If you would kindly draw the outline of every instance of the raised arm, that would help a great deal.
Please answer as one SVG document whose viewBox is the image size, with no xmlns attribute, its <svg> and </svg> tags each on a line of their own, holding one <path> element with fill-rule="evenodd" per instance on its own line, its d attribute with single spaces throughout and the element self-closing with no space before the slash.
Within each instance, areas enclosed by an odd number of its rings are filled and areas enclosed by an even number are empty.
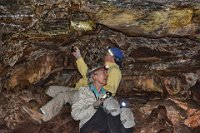
<svg viewBox="0 0 200 133">
<path fill-rule="evenodd" d="M 74 53 L 73 51 L 72 53 L 77 60 L 76 61 L 77 66 L 78 70 L 82 76 L 82 78 L 76 83 L 76 87 L 74 88 L 78 89 L 82 86 L 87 86 L 88 84 L 88 80 L 87 75 L 88 67 L 86 63 L 85 62 L 82 57 L 79 49 L 77 48 L 79 47 L 74 47 L 75 51 L 74 49 Z"/>
</svg>

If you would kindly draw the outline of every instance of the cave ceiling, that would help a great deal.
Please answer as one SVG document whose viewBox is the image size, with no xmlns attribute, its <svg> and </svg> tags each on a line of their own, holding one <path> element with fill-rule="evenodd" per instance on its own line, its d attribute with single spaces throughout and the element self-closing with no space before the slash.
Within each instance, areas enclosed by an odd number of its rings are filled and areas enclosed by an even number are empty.
<svg viewBox="0 0 200 133">
<path fill-rule="evenodd" d="M 88 65 L 91 66 L 95 63 L 100 63 L 106 50 L 110 46 L 115 46 L 121 48 L 125 54 L 122 70 L 124 76 L 123 80 L 127 80 L 127 84 L 134 79 L 134 86 L 129 86 L 130 91 L 134 88 L 151 91 L 157 91 L 162 92 L 164 82 L 176 82 L 174 86 L 169 89 L 174 91 L 168 93 L 173 94 L 175 90 L 184 88 L 188 89 L 196 83 L 199 79 L 199 65 L 200 49 L 199 44 L 200 38 L 199 34 L 200 14 L 200 3 L 196 1 L 183 0 L 178 2 L 165 0 L 161 1 L 147 0 L 136 1 L 128 0 L 123 1 L 119 0 L 111 0 L 107 1 L 103 0 L 92 1 L 82 0 L 53 0 L 49 1 L 41 0 L 29 0 L 25 1 L 21 0 L 9 0 L 5 1 L 1 0 L 0 14 L 1 46 L 0 59 L 1 65 L 0 74 L 1 78 L 2 88 L 23 88 L 38 83 L 45 84 L 56 77 L 51 74 L 57 73 L 63 70 L 68 71 L 72 71 L 76 69 L 73 58 L 70 54 L 70 48 L 75 45 L 79 47 Z M 139 82 L 140 78 L 146 82 L 150 79 L 149 83 Z M 188 80 L 192 80 L 190 84 Z"/>
</svg>

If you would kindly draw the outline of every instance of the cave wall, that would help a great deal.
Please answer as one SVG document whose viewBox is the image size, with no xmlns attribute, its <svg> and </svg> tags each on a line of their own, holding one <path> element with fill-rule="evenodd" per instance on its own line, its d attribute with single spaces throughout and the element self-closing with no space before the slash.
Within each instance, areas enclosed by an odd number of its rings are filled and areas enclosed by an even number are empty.
<svg viewBox="0 0 200 133">
<path fill-rule="evenodd" d="M 0 132 L 7 131 L 7 129 L 15 129 L 17 125 L 27 120 L 21 112 L 20 107 L 25 104 L 35 107 L 34 105 L 41 106 L 48 100 L 44 94 L 47 87 L 51 85 L 55 85 L 74 86 L 80 77 L 75 64 L 75 60 L 70 52 L 71 46 L 77 46 L 81 49 L 81 53 L 89 67 L 97 63 L 101 63 L 108 47 L 113 46 L 121 48 L 125 55 L 122 67 L 122 81 L 118 90 L 117 96 L 133 98 L 138 96 L 148 98 L 146 102 L 154 96 L 158 94 L 160 99 L 164 99 L 168 97 L 175 96 L 180 99 L 187 100 L 193 99 L 199 102 L 200 56 L 199 36 L 200 14 L 200 2 L 197 0 L 181 0 L 177 1 L 167 0 L 25 0 L 0 0 L 0 104 Z M 43 132 L 50 126 L 54 125 L 51 131 L 58 132 L 63 132 L 64 129 L 71 133 L 78 131 L 77 126 L 69 115 L 70 109 L 67 109 L 68 114 L 63 117 L 57 117 L 49 123 L 41 126 L 39 131 Z M 164 101 L 173 124 L 179 123 L 185 115 L 179 113 L 172 102 Z M 147 104 L 139 110 L 145 114 L 150 114 L 150 110 L 158 105 L 159 101 Z M 150 131 L 150 127 L 144 125 L 136 128 L 136 132 Z M 186 128 L 179 124 L 175 132 L 182 132 Z M 135 107 L 138 103 L 134 103 L 134 113 L 137 111 Z M 136 114 L 136 120 L 140 119 L 140 115 Z M 75 130 L 69 128 L 70 125 L 76 127 Z M 14 132 L 20 131 L 23 129 L 14 130 Z M 34 125 L 29 129 L 38 127 Z M 197 121 L 198 123 L 199 118 L 197 113 Z M 22 127 L 29 127 L 26 124 Z M 157 127 L 154 124 L 153 129 Z M 140 127 L 148 127 L 145 129 Z"/>
</svg>

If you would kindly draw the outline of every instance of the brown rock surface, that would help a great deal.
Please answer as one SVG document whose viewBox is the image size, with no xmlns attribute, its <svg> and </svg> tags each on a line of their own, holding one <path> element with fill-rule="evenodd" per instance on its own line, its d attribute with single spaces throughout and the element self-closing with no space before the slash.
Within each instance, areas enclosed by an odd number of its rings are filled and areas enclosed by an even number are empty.
<svg viewBox="0 0 200 133">
<path fill-rule="evenodd" d="M 116 96 L 129 99 L 132 108 L 136 118 L 136 123 L 135 132 L 150 131 L 153 133 L 159 132 L 169 132 L 180 133 L 199 132 L 199 107 L 194 105 L 199 104 L 199 88 L 198 84 L 200 77 L 200 47 L 199 43 L 200 1 L 182 0 L 177 1 L 165 0 L 53 0 L 49 1 L 39 0 L 1 0 L 0 3 L 0 103 L 0 132 L 64 132 L 74 133 L 78 131 L 78 123 L 72 120 L 70 116 L 70 107 L 66 105 L 59 115 L 52 120 L 41 125 L 36 124 L 23 113 L 20 107 L 26 105 L 37 109 L 50 99 L 43 93 L 49 85 L 64 85 L 73 87 L 80 77 L 75 64 L 75 60 L 70 53 L 70 48 L 75 45 L 79 47 L 84 58 L 89 67 L 95 63 L 101 63 L 104 55 L 108 46 L 115 46 L 121 48 L 124 52 L 125 58 L 121 69 L 123 76 L 122 80 Z M 172 96 L 187 104 L 179 105 L 165 99 Z M 161 112 L 157 105 L 163 105 L 167 110 L 164 114 L 164 120 L 160 117 Z M 196 114 L 191 115 L 194 110 L 198 110 Z M 148 117 L 151 124 L 147 125 Z M 193 99 L 198 102 L 189 102 Z M 173 125 L 169 124 L 168 119 L 171 121 Z M 183 111 L 189 107 L 189 111 Z"/>
</svg>

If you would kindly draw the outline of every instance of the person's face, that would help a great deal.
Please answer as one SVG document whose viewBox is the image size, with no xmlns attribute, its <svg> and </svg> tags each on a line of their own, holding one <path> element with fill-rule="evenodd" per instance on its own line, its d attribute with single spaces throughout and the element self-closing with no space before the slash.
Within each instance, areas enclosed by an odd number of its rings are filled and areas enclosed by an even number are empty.
<svg viewBox="0 0 200 133">
<path fill-rule="evenodd" d="M 102 86 L 106 85 L 107 83 L 107 70 L 106 70 L 103 68 L 100 69 L 95 72 L 94 73 L 94 81 L 99 83 L 103 85 Z"/>
<path fill-rule="evenodd" d="M 104 62 L 111 62 L 115 59 L 114 58 L 108 51 L 104 58 Z"/>
</svg>

